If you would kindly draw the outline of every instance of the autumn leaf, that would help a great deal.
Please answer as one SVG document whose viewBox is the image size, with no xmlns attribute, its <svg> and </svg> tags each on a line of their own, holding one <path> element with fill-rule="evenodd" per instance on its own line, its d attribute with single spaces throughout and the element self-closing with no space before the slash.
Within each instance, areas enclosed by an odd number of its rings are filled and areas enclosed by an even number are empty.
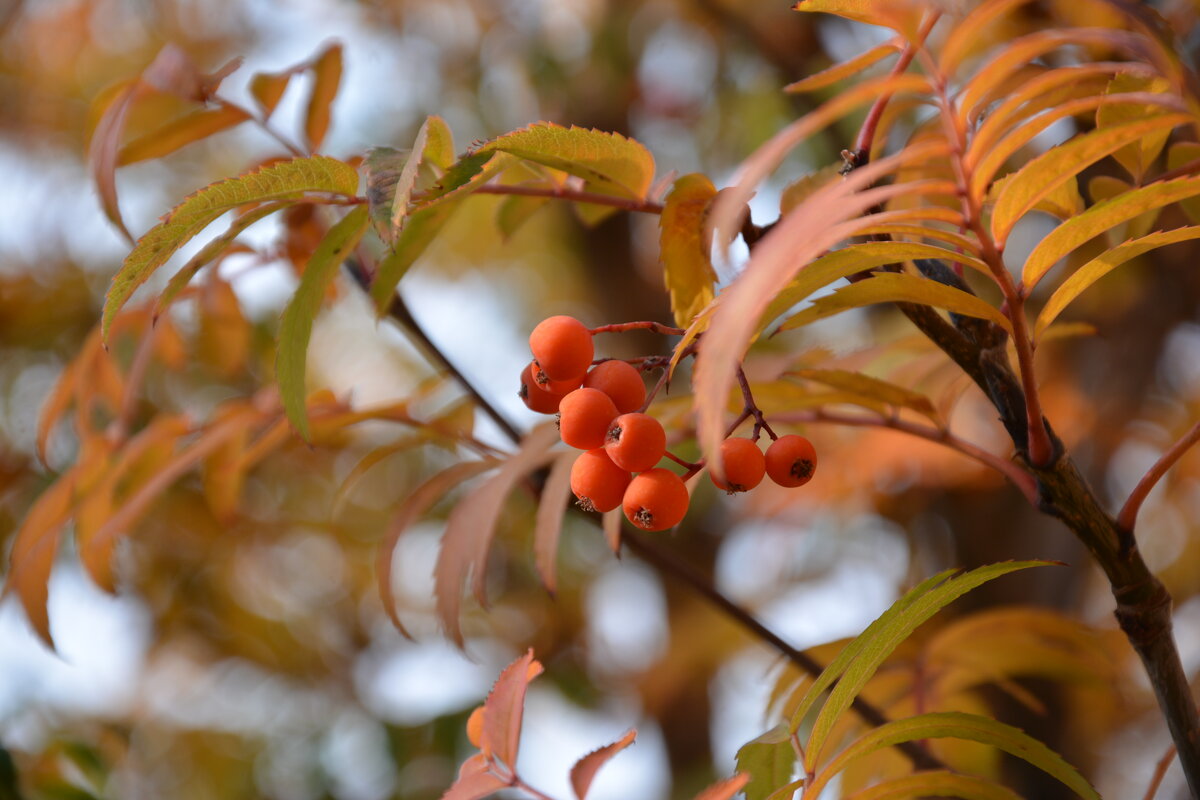
<svg viewBox="0 0 1200 800">
<path fill-rule="evenodd" d="M 534 531 L 534 554 L 535 566 L 544 586 L 552 595 L 557 591 L 557 558 L 559 538 L 571 493 L 570 481 L 572 466 L 580 453 L 569 451 L 561 454 L 554 460 L 540 496 Z"/>
<path fill-rule="evenodd" d="M 743 745 L 736 753 L 737 772 L 750 776 L 750 780 L 744 788 L 746 800 L 764 800 L 791 779 L 797 756 L 791 741 L 791 733 L 787 725 L 782 723 Z"/>
<path fill-rule="evenodd" d="M 534 658 L 532 648 L 504 669 L 493 686 L 484 704 L 481 750 L 515 771 L 518 754 L 526 690 L 530 681 L 542 672 L 542 665 Z"/>
<path fill-rule="evenodd" d="M 747 785 L 750 779 L 748 774 L 737 774 L 730 778 L 711 785 L 695 796 L 692 800 L 730 800 Z"/>
<path fill-rule="evenodd" d="M 309 99 L 306 108 L 304 125 L 306 138 L 311 151 L 318 150 L 323 142 L 330 123 L 332 103 L 336 97 L 340 84 L 342 69 L 342 48 L 340 44 L 333 44 L 321 53 L 315 60 L 312 66 L 314 78 Z"/>
<path fill-rule="evenodd" d="M 855 76 L 880 61 L 898 53 L 901 49 L 897 40 L 891 40 L 867 50 L 847 60 L 836 64 L 785 86 L 784 91 L 791 93 L 806 93 L 826 88 L 847 78 Z"/>
<path fill-rule="evenodd" d="M 250 118 L 244 110 L 230 106 L 220 106 L 213 109 L 201 109 L 167 123 L 161 127 L 121 147 L 117 157 L 117 167 L 166 156 L 190 144 L 239 125 Z"/>
<path fill-rule="evenodd" d="M 660 235 L 660 259 L 664 268 L 664 279 L 670 295 L 673 314 L 677 325 L 684 328 L 706 306 L 712 301 L 717 277 L 710 260 L 711 240 L 705 222 L 708 210 L 717 193 L 711 181 L 704 175 L 694 173 L 677 179 L 666 201 L 659 221 Z"/>
<path fill-rule="evenodd" d="M 577 800 L 586 800 L 587 793 L 596 774 L 611 758 L 634 742 L 636 738 L 636 730 L 631 729 L 616 741 L 592 751 L 577 761 L 570 771 L 570 781 Z"/>
</svg>

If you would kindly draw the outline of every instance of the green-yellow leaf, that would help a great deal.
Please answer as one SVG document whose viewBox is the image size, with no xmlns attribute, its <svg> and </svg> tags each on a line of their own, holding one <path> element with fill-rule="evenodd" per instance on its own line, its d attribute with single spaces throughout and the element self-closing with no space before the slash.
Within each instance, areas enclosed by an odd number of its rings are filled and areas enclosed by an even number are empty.
<svg viewBox="0 0 1200 800">
<path fill-rule="evenodd" d="M 122 166 L 167 155 L 187 145 L 240 124 L 250 118 L 246 112 L 236 107 L 222 106 L 214 109 L 204 109 L 193 112 L 170 122 L 152 132 L 124 145 L 118 153 L 117 166 Z"/>
<path fill-rule="evenodd" d="M 861 373 L 832 369 L 803 369 L 786 373 L 792 376 L 875 399 L 889 406 L 907 408 L 923 415 L 940 425 L 942 420 L 933 404 L 927 397 L 911 390 Z"/>
<path fill-rule="evenodd" d="M 1106 231 L 1105 236 L 1110 247 L 1132 238 L 1139 238 L 1151 232 L 1158 219 L 1160 209 L 1154 208 Z M 1089 180 L 1087 189 L 1093 205 L 1116 197 L 1134 188 L 1130 182 L 1108 175 L 1096 175 Z"/>
<path fill-rule="evenodd" d="M 1167 166 L 1169 170 L 1176 170 L 1200 160 L 1200 143 L 1194 142 L 1176 142 L 1169 147 L 1167 158 Z M 1180 201 L 1181 208 L 1192 223 L 1200 223 L 1200 200 L 1194 199 Z M 1200 168 L 1192 168 L 1192 173 L 1199 172 Z"/>
<path fill-rule="evenodd" d="M 380 261 L 370 290 L 370 294 L 380 315 L 385 313 L 399 282 L 417 259 L 427 248 L 457 208 L 459 201 L 437 205 L 411 213 L 397 240 L 384 258 Z"/>
<path fill-rule="evenodd" d="M 900 612 L 881 625 L 869 627 L 858 639 L 865 639 L 853 660 L 848 663 L 814 722 L 805 751 L 805 770 L 813 771 L 836 723 L 886 658 L 918 627 L 940 610 L 967 592 L 991 580 L 1012 572 L 1051 563 L 1042 561 L 1015 561 L 988 565 L 951 578 L 910 600 Z"/>
<path fill-rule="evenodd" d="M 972 256 L 927 244 L 908 242 L 889 241 L 854 244 L 825 254 L 802 268 L 797 276 L 771 302 L 761 318 L 760 331 L 777 317 L 818 290 L 838 280 L 860 272 L 916 259 L 944 259 L 958 262 L 986 271 L 986 265 Z"/>
<path fill-rule="evenodd" d="M 930 279 L 906 274 L 882 273 L 836 290 L 834 294 L 817 298 L 812 305 L 789 318 L 780 326 L 779 330 L 790 330 L 851 309 L 884 302 L 909 302 L 941 308 L 954 313 L 991 320 L 1011 333 L 1011 322 L 995 307 L 976 296 Z"/>
<path fill-rule="evenodd" d="M 633 198 L 643 198 L 650 187 L 654 173 L 654 160 L 649 151 L 640 143 L 618 134 L 577 127 L 568 128 L 550 123 L 537 123 L 493 139 L 476 149 L 476 154 L 500 151 L 583 178 L 591 190 Z"/>
<path fill-rule="evenodd" d="M 785 784 L 790 780 L 797 757 L 790 740 L 790 732 L 786 724 L 782 723 L 742 746 L 736 753 L 737 772 L 750 775 L 750 779 L 744 788 L 746 800 L 764 800 L 779 787 Z"/>
<path fill-rule="evenodd" d="M 1112 155 L 1128 172 L 1138 183 L 1162 150 L 1170 134 L 1170 130 L 1159 130 L 1119 149 Z M 1120 123 L 1143 119 L 1161 110 L 1151 106 L 1141 106 L 1124 103 L 1107 103 L 1098 107 L 1096 115 L 1096 128 L 1106 128 Z M 1119 73 L 1110 81 L 1106 94 L 1111 95 L 1129 92 L 1140 92 L 1165 93 L 1169 87 L 1168 80 L 1162 77 Z"/>
<path fill-rule="evenodd" d="M 509 239 L 539 210 L 549 202 L 548 198 L 532 196 L 510 195 L 501 200 L 496 212 L 496 224 L 505 240 Z"/>
<path fill-rule="evenodd" d="M 368 224 L 368 213 L 365 206 L 357 206 L 329 230 L 313 253 L 301 278 L 300 284 L 282 316 L 276 360 L 276 374 L 283 405 L 289 419 L 297 430 L 306 440 L 310 437 L 305 403 L 306 391 L 305 379 L 307 350 L 314 320 L 318 312 L 327 287 L 337 274 L 339 267 L 365 232 Z"/>
<path fill-rule="evenodd" d="M 780 198 L 780 214 L 786 214 L 806 200 L 813 192 L 830 183 L 841 178 L 840 171 L 841 165 L 835 164 L 824 167 L 816 172 L 802 177 L 787 185 L 782 192 Z"/>
<path fill-rule="evenodd" d="M 991 225 L 993 236 L 999 245 L 1003 243 L 1017 221 L 1053 190 L 1089 166 L 1123 146 L 1158 131 L 1167 130 L 1190 121 L 1187 115 L 1172 113 L 1115 125 L 1078 136 L 1028 162 L 1000 194 L 994 207 Z"/>
<path fill-rule="evenodd" d="M 677 325 L 683 327 L 689 325 L 693 318 L 713 300 L 717 277 L 710 260 L 710 240 L 706 225 L 707 212 L 717 193 L 711 181 L 703 174 L 693 173 L 677 179 L 667 197 L 659 220 L 660 234 L 660 259 L 663 265 L 665 283 L 670 294 L 672 311 Z"/>
<path fill-rule="evenodd" d="M 1014 727 L 986 717 L 958 712 L 941 712 L 925 714 L 888 723 L 869 732 L 841 752 L 820 772 L 805 790 L 815 797 L 851 761 L 881 749 L 905 742 L 933 738 L 953 738 L 978 742 L 995 747 L 1021 759 L 1049 774 L 1085 800 L 1101 800 L 1100 796 L 1078 771 L 1047 746 Z"/>
<path fill-rule="evenodd" d="M 1037 317 L 1034 330 L 1034 337 L 1040 337 L 1061 312 L 1082 293 L 1102 277 L 1123 264 L 1151 250 L 1179 242 L 1200 238 L 1200 226 L 1189 226 L 1172 230 L 1159 232 L 1126 242 L 1101 254 L 1078 269 L 1060 285 L 1047 301 Z"/>
<path fill-rule="evenodd" d="M 311 150 L 318 150 L 323 141 L 330 123 L 332 104 L 338 92 L 342 70 L 342 48 L 340 44 L 333 44 L 318 56 L 312 66 L 314 79 L 305 115 L 305 134 Z"/>
<path fill-rule="evenodd" d="M 1095 204 L 1086 211 L 1068 220 L 1050 233 L 1037 245 L 1027 258 L 1023 269 L 1022 278 L 1027 289 L 1031 289 L 1059 260 L 1084 243 L 1112 228 L 1147 212 L 1200 194 L 1200 176 L 1149 184 Z"/>
<path fill-rule="evenodd" d="M 116 314 L 137 288 L 177 250 L 225 212 L 249 203 L 301 199 L 307 192 L 323 192 L 343 196 L 354 196 L 358 186 L 358 174 L 351 166 L 323 155 L 281 162 L 229 179 L 212 184 L 192 194 L 165 216 L 162 222 L 140 238 L 114 278 L 105 300 L 102 328 L 105 339 Z"/>
<path fill-rule="evenodd" d="M 419 169 L 426 155 L 426 148 L 432 120 L 438 120 L 444 129 L 445 123 L 435 117 L 428 117 L 419 129 L 407 159 L 400 171 L 395 184 L 391 203 L 390 230 L 386 240 L 392 242 L 401 231 L 409 211 L 409 200 L 416 185 Z"/>
<path fill-rule="evenodd" d="M 1022 800 L 1020 796 L 1007 787 L 973 776 L 939 770 L 914 773 L 882 782 L 848 796 L 844 800 L 918 800 L 929 797 L 960 798 L 964 800 Z"/>
<path fill-rule="evenodd" d="M 825 88 L 838 82 L 858 74 L 878 62 L 900 51 L 897 42 L 893 40 L 872 48 L 848 60 L 838 63 L 784 87 L 784 91 L 791 93 L 805 93 Z"/>
</svg>

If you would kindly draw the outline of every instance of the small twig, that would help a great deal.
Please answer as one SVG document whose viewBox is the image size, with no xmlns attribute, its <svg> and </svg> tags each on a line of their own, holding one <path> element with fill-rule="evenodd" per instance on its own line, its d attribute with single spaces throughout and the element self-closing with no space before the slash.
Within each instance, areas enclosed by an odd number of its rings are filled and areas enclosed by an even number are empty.
<svg viewBox="0 0 1200 800">
<path fill-rule="evenodd" d="M 684 467 L 690 472 L 695 472 L 704 467 L 704 460 L 697 462 L 689 462 L 668 450 L 665 452 L 665 456 L 669 459 Z"/>
<path fill-rule="evenodd" d="M 553 800 L 555 799 L 531 786 L 514 773 L 512 780 L 512 785 L 530 795 L 538 800 Z"/>
<path fill-rule="evenodd" d="M 1169 767 L 1176 757 L 1177 753 L 1175 746 L 1172 743 L 1156 764 L 1155 769 L 1143 800 L 1153 800 L 1162 782 Z"/>
<path fill-rule="evenodd" d="M 642 413 L 646 412 L 656 397 L 659 392 L 667 383 L 669 372 L 664 368 L 658 380 L 647 395 L 642 407 L 638 410 Z"/>
<path fill-rule="evenodd" d="M 639 330 L 647 330 L 667 336 L 682 336 L 687 332 L 683 329 L 670 326 L 654 321 L 634 321 L 636 322 L 618 323 L 591 328 L 592 335 L 603 333 L 618 333 Z"/>
<path fill-rule="evenodd" d="M 1197 422 L 1177 441 L 1168 449 L 1141 479 L 1132 491 L 1117 516 L 1117 523 L 1122 530 L 1132 533 L 1141 505 L 1158 482 L 1166 473 L 1200 438 L 1200 422 Z"/>
<path fill-rule="evenodd" d="M 294 156 L 301 157 L 308 155 L 304 150 L 290 141 L 271 126 L 268 120 L 254 113 L 242 106 L 219 95 L 213 95 L 209 99 L 220 106 L 244 114 L 264 132 L 273 138 Z"/>
</svg>

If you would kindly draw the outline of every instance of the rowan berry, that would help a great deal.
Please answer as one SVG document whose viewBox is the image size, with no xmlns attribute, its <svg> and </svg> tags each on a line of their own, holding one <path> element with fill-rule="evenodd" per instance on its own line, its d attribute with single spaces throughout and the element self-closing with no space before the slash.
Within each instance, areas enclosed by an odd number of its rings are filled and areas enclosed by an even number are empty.
<svg viewBox="0 0 1200 800">
<path fill-rule="evenodd" d="M 639 410 L 645 402 L 646 388 L 639 371 L 627 362 L 616 360 L 609 360 L 596 365 L 586 376 L 583 381 L 584 386 L 601 390 L 612 398 L 619 412 L 623 414 Z"/>
<path fill-rule="evenodd" d="M 564 380 L 551 380 L 540 367 L 535 359 L 529 366 L 532 378 L 539 388 L 545 391 L 562 396 L 579 387 L 582 382 L 582 375 Z"/>
<path fill-rule="evenodd" d="M 622 503 L 624 513 L 628 520 L 639 528 L 649 531 L 661 531 L 677 525 L 686 514 L 690 498 L 685 484 L 679 476 L 667 469 L 655 468 L 642 473 L 633 478 L 625 492 Z"/>
<path fill-rule="evenodd" d="M 556 393 L 545 390 L 539 387 L 532 374 L 531 365 L 527 365 L 521 373 L 521 384 L 518 394 L 527 407 L 536 412 L 544 414 L 553 414 L 558 412 L 561 401 L 566 393 Z"/>
<path fill-rule="evenodd" d="M 594 350 L 591 331 L 579 321 L 571 317 L 559 315 L 548 318 L 537 325 L 530 335 L 530 349 L 540 368 L 550 380 L 559 381 L 582 377 L 587 371 L 594 357 Z"/>
<path fill-rule="evenodd" d="M 798 487 L 808 482 L 815 472 L 817 461 L 815 449 L 809 440 L 799 435 L 786 435 L 779 438 L 770 445 L 765 455 L 766 472 L 775 483 L 787 487 Z"/>
<path fill-rule="evenodd" d="M 762 480 L 766 471 L 766 461 L 762 452 L 753 440 L 741 437 L 732 437 L 724 440 L 721 445 L 720 455 L 724 473 L 724 480 L 718 480 L 715 474 L 710 472 L 711 479 L 717 487 L 731 493 L 748 491 L 756 487 Z"/>
<path fill-rule="evenodd" d="M 614 509 L 621 505 L 624 494 L 632 478 L 631 473 L 615 465 L 603 449 L 595 449 L 582 453 L 572 465 L 570 480 L 571 489 L 578 501 L 578 505 L 586 511 L 606 512 Z"/>
<path fill-rule="evenodd" d="M 609 426 L 604 447 L 609 456 L 617 466 L 632 472 L 643 472 L 653 468 L 664 455 L 666 448 L 666 434 L 661 423 L 653 417 L 643 413 L 628 413 L 617 417 Z"/>
<path fill-rule="evenodd" d="M 559 427 L 562 441 L 572 447 L 585 450 L 593 450 L 604 446 L 609 425 L 618 414 L 616 407 L 607 395 L 597 389 L 581 388 L 568 393 L 562 400 L 559 406 Z"/>
<path fill-rule="evenodd" d="M 469 742 L 475 747 L 482 747 L 482 739 L 484 716 L 484 706 L 481 705 L 473 710 L 466 723 L 466 731 Z"/>
</svg>

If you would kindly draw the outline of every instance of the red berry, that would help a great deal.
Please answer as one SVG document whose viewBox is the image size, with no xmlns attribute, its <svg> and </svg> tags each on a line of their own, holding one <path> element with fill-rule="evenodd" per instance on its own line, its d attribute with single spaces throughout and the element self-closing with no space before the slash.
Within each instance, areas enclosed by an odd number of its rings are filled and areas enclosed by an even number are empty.
<svg viewBox="0 0 1200 800">
<path fill-rule="evenodd" d="M 544 414 L 553 414 L 558 412 L 561 400 L 565 395 L 544 390 L 538 386 L 532 375 L 531 365 L 527 365 L 521 373 L 521 386 L 518 393 L 527 407 L 536 412 Z"/>
<path fill-rule="evenodd" d="M 566 380 L 551 380 L 540 367 L 535 359 L 529 366 L 533 380 L 539 388 L 550 393 L 564 396 L 571 391 L 580 387 L 582 380 L 582 375 Z"/>
<path fill-rule="evenodd" d="M 798 487 L 808 482 L 816 471 L 817 459 L 815 449 L 809 440 L 799 435 L 786 435 L 779 438 L 770 445 L 765 456 L 767 474 L 777 484 L 787 487 Z"/>
<path fill-rule="evenodd" d="M 633 478 L 625 492 L 622 503 L 624 514 L 635 526 L 648 531 L 661 531 L 677 525 L 686 514 L 690 498 L 685 484 L 679 476 L 667 469 L 655 468 L 640 474 Z"/>
<path fill-rule="evenodd" d="M 664 455 L 666 448 L 666 434 L 660 422 L 654 418 L 644 413 L 628 413 L 617 417 L 610 425 L 606 435 L 605 450 L 616 465 L 632 472 L 644 472 L 654 467 Z"/>
<path fill-rule="evenodd" d="M 608 512 L 621 505 L 623 496 L 632 478 L 630 472 L 622 469 L 614 464 L 602 448 L 585 452 L 577 458 L 571 469 L 570 486 L 578 501 L 578 505 L 586 511 Z"/>
<path fill-rule="evenodd" d="M 640 373 L 636 368 L 626 362 L 617 360 L 608 360 L 597 365 L 584 377 L 583 386 L 599 389 L 609 395 L 620 413 L 624 414 L 639 410 L 645 402 L 646 389 Z"/>
<path fill-rule="evenodd" d="M 732 437 L 723 441 L 721 447 L 721 461 L 725 475 L 724 481 L 720 481 L 710 472 L 711 479 L 717 487 L 731 493 L 747 491 L 756 487 L 762 480 L 766 471 L 766 460 L 758 445 L 749 438 Z"/>
<path fill-rule="evenodd" d="M 604 446 L 609 425 L 617 415 L 616 407 L 608 396 L 599 390 L 588 388 L 580 388 L 569 393 L 562 400 L 559 406 L 559 425 L 562 441 L 572 447 L 585 450 L 597 449 Z"/>
<path fill-rule="evenodd" d="M 591 331 L 579 321 L 570 316 L 552 316 L 538 324 L 530 335 L 530 350 L 541 369 L 550 380 L 558 381 L 582 378 L 594 358 L 594 350 Z"/>
</svg>

